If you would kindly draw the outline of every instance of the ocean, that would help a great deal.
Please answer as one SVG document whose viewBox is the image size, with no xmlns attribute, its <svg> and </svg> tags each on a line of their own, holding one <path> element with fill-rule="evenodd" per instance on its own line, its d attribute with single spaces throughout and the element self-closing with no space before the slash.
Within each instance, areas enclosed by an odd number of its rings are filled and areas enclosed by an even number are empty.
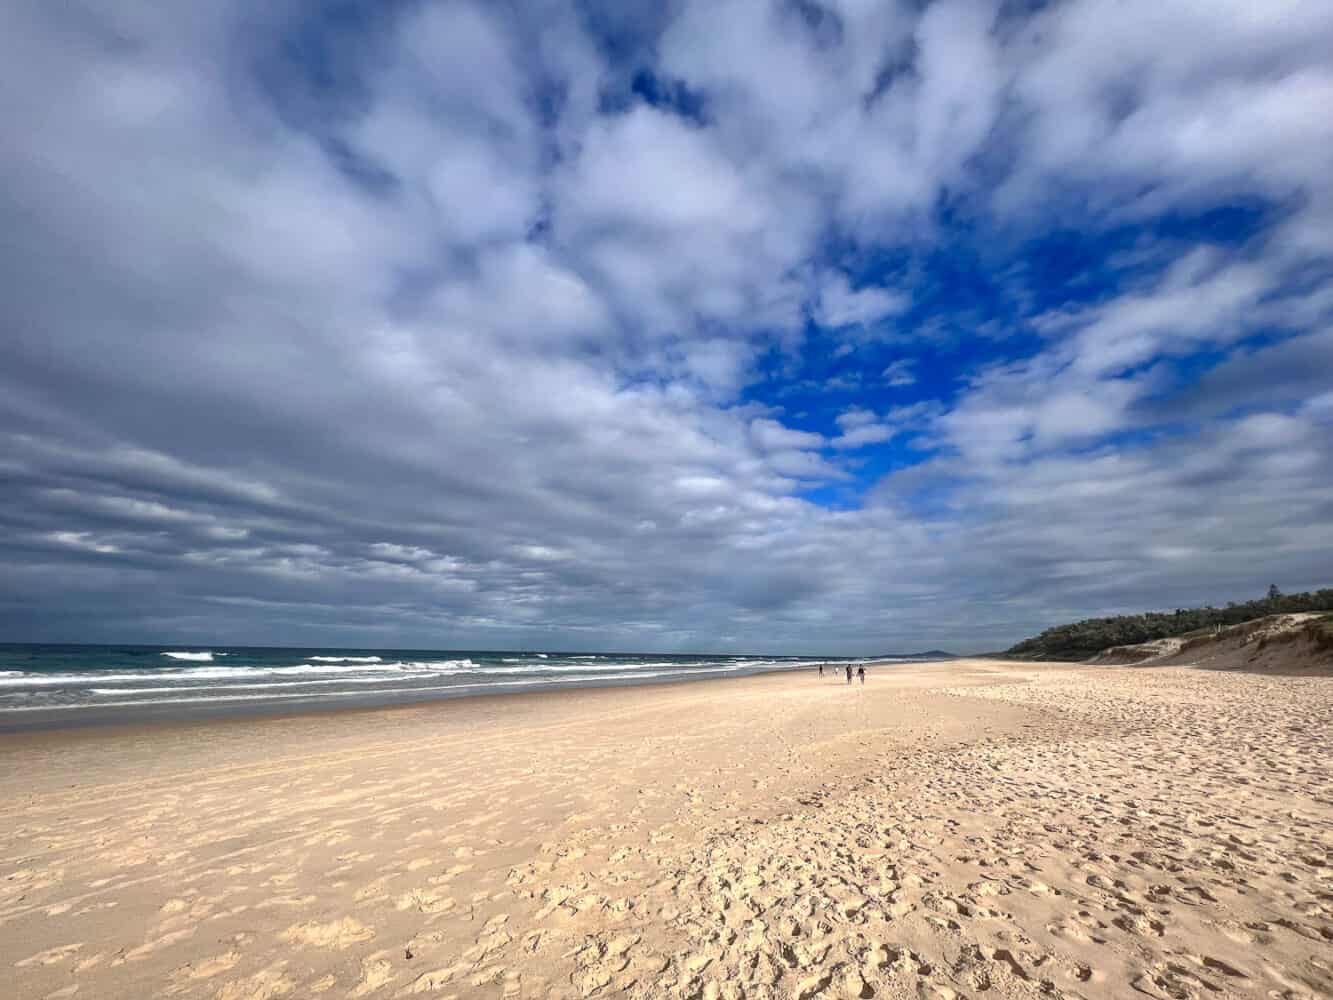
<svg viewBox="0 0 1333 1000">
<path fill-rule="evenodd" d="M 348 706 L 372 706 L 450 698 L 582 687 L 600 687 L 669 682 L 814 668 L 821 660 L 807 657 L 721 656 L 450 650 L 404 650 L 196 646 L 33 645 L 0 645 L 0 730 L 96 722 L 124 722 L 221 714 L 251 714 Z M 838 666 L 863 660 L 827 659 Z"/>
</svg>

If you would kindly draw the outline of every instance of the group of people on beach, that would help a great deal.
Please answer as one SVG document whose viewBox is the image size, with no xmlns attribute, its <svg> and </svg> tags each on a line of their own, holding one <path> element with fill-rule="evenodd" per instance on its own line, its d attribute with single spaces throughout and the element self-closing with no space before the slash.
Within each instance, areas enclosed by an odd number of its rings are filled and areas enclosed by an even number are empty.
<svg viewBox="0 0 1333 1000">
<path fill-rule="evenodd" d="M 864 665 L 857 665 L 856 674 L 861 684 L 864 684 L 866 675 Z M 851 664 L 845 665 L 846 682 L 849 686 L 852 682 L 853 674 L 853 669 Z M 821 662 L 819 665 L 819 676 L 823 677 L 825 672 L 825 668 L 828 664 Z"/>
</svg>

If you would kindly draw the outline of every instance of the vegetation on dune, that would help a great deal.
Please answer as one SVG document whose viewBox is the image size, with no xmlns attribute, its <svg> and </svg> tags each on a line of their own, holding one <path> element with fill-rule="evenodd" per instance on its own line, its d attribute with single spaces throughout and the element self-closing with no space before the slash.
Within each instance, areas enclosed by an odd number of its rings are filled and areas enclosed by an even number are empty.
<svg viewBox="0 0 1333 1000">
<path fill-rule="evenodd" d="M 1164 638 L 1211 634 L 1213 630 L 1269 615 L 1303 612 L 1333 611 L 1333 588 L 1288 595 L 1271 586 L 1265 598 L 1238 604 L 1233 602 L 1222 608 L 1208 607 L 1089 619 L 1048 629 L 1011 647 L 1005 654 L 1016 658 L 1046 660 L 1081 660 L 1114 646 L 1130 645 Z M 1333 619 L 1325 619 L 1328 629 L 1333 633 Z"/>
<path fill-rule="evenodd" d="M 1319 649 L 1325 651 L 1333 651 L 1333 614 L 1327 614 L 1308 623 L 1303 630 L 1303 634 L 1312 640 Z"/>
</svg>

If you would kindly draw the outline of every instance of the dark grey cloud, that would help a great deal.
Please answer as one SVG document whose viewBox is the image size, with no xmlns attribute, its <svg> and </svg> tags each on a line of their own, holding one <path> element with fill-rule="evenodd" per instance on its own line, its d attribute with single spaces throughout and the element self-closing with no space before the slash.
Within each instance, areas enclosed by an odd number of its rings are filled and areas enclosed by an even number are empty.
<svg viewBox="0 0 1333 1000">
<path fill-rule="evenodd" d="M 1181 392 L 1164 401 L 1155 409 L 1154 416 L 1171 417 L 1207 417 L 1247 408 L 1269 409 L 1297 405 L 1329 391 L 1333 366 L 1333 328 L 1291 337 L 1272 344 L 1239 350 L 1205 374 Z"/>
</svg>

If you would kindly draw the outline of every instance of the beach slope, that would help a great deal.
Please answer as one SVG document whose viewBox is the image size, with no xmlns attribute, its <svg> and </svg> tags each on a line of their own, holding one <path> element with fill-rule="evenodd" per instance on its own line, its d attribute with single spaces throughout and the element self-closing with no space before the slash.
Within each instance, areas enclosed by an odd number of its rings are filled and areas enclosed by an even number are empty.
<svg viewBox="0 0 1333 1000">
<path fill-rule="evenodd" d="M 1326 675 L 961 661 L 871 670 L 865 686 L 805 673 L 655 687 L 485 699 L 380 711 L 144 728 L 15 735 L 0 739 L 0 959 L 9 996 L 26 998 L 527 997 L 1326 997 L 1333 991 L 1333 680 Z"/>
</svg>

